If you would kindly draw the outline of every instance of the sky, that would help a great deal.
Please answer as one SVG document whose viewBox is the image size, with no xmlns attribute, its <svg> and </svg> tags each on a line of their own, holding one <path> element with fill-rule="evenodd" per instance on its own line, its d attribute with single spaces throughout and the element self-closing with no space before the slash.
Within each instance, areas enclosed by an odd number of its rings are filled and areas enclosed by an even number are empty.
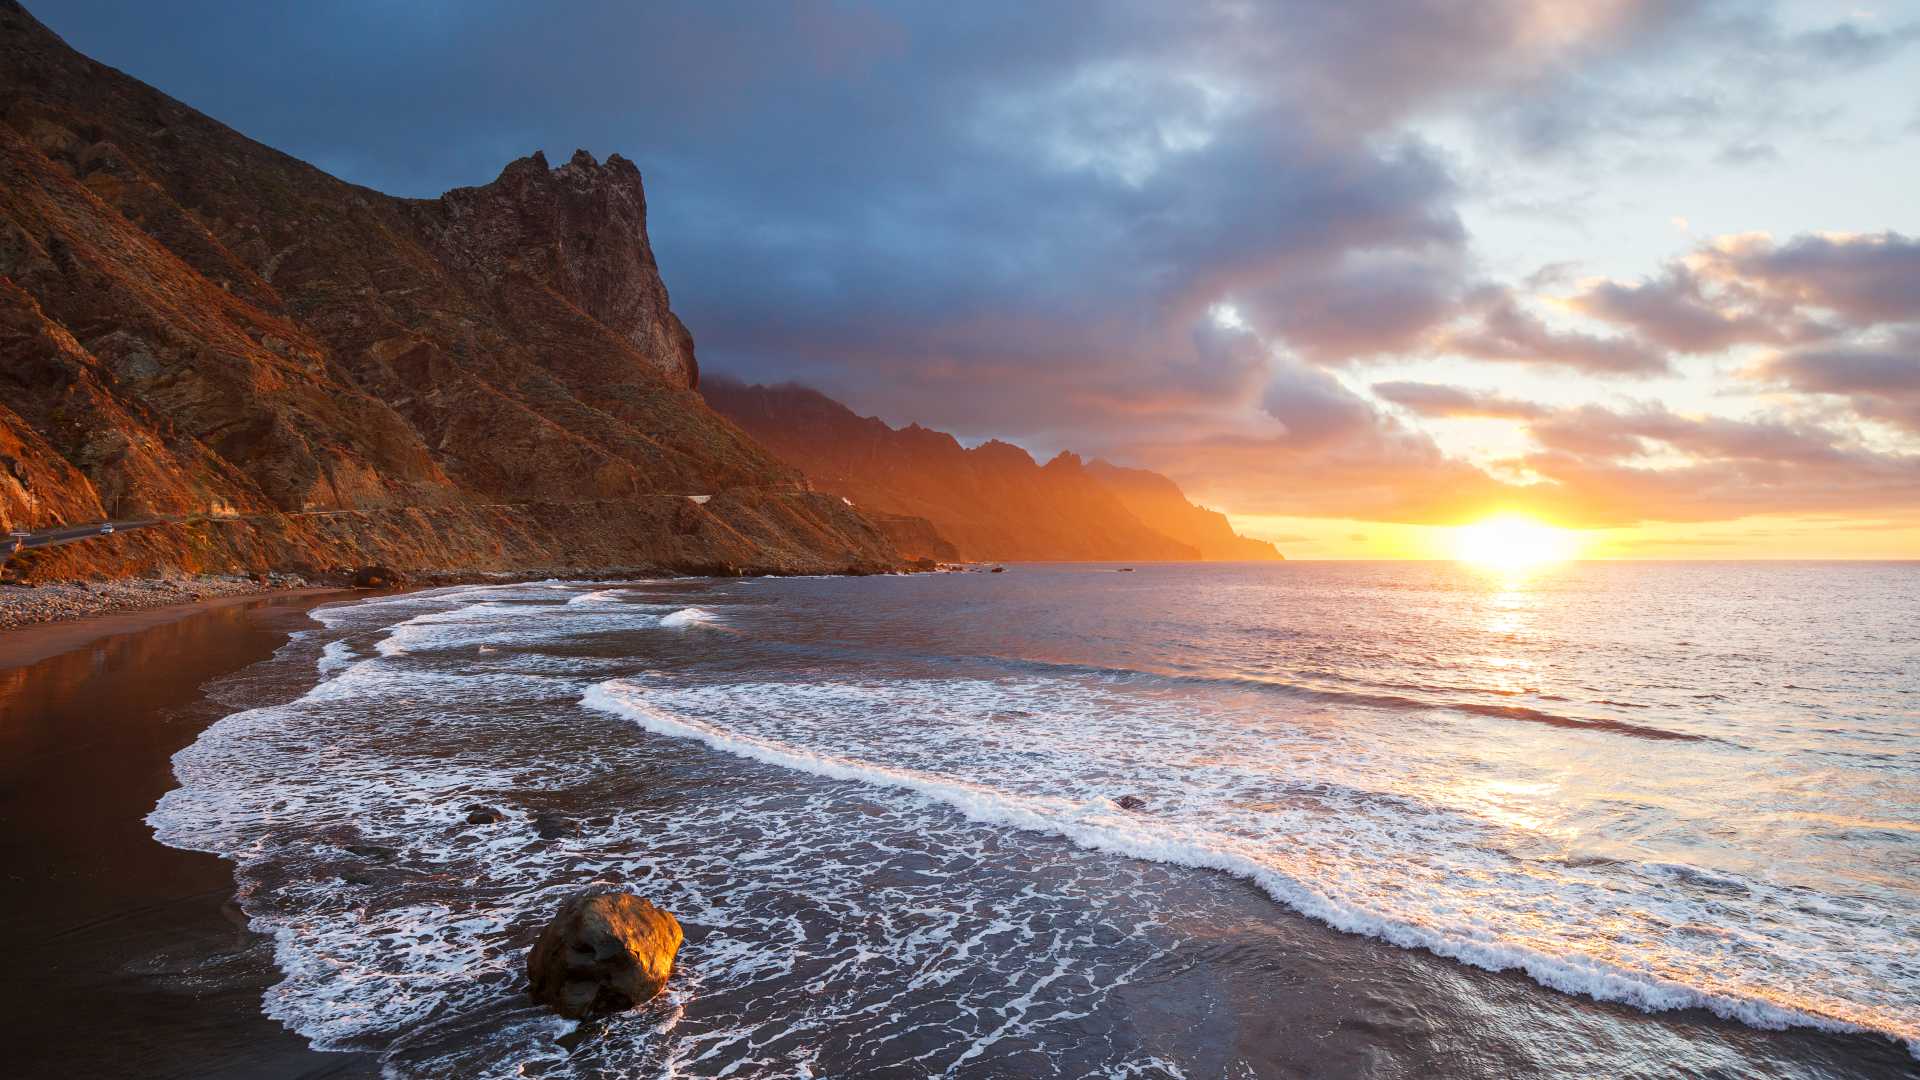
<svg viewBox="0 0 1920 1080">
<path fill-rule="evenodd" d="M 1451 526 L 1515 512 L 1578 531 L 1582 555 L 1625 558 L 1920 557 L 1920 2 L 1424 0 L 902 4 L 336 1 L 326 4 L 40 0 L 35 13 L 75 46 L 266 142 L 351 181 L 408 197 L 488 182 L 517 156 L 622 153 L 644 172 L 655 254 L 707 372 L 814 385 L 866 414 L 1021 444 L 1043 457 L 1062 449 L 1163 470 L 1199 500 L 1296 557 L 1445 557 Z"/>
</svg>

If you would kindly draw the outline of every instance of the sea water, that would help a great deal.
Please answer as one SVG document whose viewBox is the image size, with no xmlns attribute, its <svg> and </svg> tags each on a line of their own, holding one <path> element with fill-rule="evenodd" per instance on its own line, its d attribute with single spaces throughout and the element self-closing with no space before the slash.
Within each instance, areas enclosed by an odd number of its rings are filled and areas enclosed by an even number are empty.
<svg viewBox="0 0 1920 1080">
<path fill-rule="evenodd" d="M 1263 1076 L 1268 1075 L 1900 1075 L 1916 1068 L 1920 1020 L 1920 565 L 1571 563 L 1515 574 L 1441 563 L 1013 567 L 1006 575 L 547 583 L 445 589 L 332 606 L 273 662 L 229 691 L 244 705 L 175 758 L 180 785 L 151 816 L 162 841 L 231 857 L 253 926 L 273 935 L 284 979 L 267 994 L 266 1011 L 325 1048 L 373 1050 L 399 1075 Z M 670 991 L 642 1009 L 577 1031 L 524 998 L 523 952 L 563 896 L 590 883 L 635 889 L 679 916 L 688 935 Z M 506 821 L 467 825 L 474 804 L 498 808 Z"/>
</svg>

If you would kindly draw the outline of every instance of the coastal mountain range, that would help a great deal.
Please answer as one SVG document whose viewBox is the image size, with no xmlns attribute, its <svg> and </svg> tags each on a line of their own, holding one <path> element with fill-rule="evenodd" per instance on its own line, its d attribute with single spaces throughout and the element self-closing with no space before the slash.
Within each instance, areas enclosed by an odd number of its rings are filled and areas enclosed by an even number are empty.
<svg viewBox="0 0 1920 1080">
<path fill-rule="evenodd" d="M 725 378 L 710 378 L 701 386 L 708 403 L 782 458 L 802 469 L 816 489 L 846 497 L 886 529 L 904 555 L 942 559 L 1060 561 L 1274 560 L 1282 557 L 1272 544 L 1237 535 L 1223 514 L 1191 504 L 1171 479 L 1148 470 L 1125 468 L 1064 451 L 1042 464 L 1019 447 L 995 439 L 969 449 L 952 435 L 913 424 L 898 429 L 877 418 L 863 416 L 819 391 L 796 385 L 751 385 Z"/>
<path fill-rule="evenodd" d="M 37 553 L 26 569 L 36 576 L 317 567 L 377 562 L 405 569 L 514 570 L 630 566 L 819 572 L 898 565 L 898 553 L 874 525 L 839 499 L 808 491 L 802 476 L 704 405 L 692 336 L 673 313 L 646 234 L 646 199 L 637 167 L 617 155 L 600 162 L 582 150 L 556 168 L 538 154 L 509 163 L 495 182 L 429 199 L 399 199 L 344 182 L 248 138 L 132 78 L 78 54 L 11 0 L 0 3 L 0 524 L 10 529 L 157 517 L 169 524 Z"/>
</svg>

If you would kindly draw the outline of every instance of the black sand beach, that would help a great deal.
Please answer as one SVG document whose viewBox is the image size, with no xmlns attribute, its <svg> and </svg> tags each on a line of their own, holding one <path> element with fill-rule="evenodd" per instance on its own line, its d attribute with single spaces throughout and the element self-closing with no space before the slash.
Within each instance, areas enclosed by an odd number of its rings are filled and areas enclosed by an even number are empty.
<svg viewBox="0 0 1920 1080">
<path fill-rule="evenodd" d="M 143 817 L 173 783 L 169 758 L 225 709 L 202 696 L 205 684 L 264 659 L 306 621 L 305 610 L 340 593 L 319 591 L 241 598 L 34 628 L 0 640 L 0 858 L 8 878 L 0 902 L 10 974 L 0 992 L 0 1015 L 7 1016 L 6 1074 L 13 1077 L 347 1077 L 372 1075 L 370 1061 L 355 1055 L 317 1053 L 259 1010 L 261 989 L 277 979 L 269 940 L 247 931 L 233 903 L 233 878 L 226 864 L 211 856 L 168 848 L 155 841 Z"/>
</svg>

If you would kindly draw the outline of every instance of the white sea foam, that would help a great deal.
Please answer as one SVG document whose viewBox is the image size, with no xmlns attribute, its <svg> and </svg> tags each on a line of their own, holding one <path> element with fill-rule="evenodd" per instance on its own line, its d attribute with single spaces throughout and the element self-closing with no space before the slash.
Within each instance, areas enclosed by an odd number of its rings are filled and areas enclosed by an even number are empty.
<svg viewBox="0 0 1920 1080">
<path fill-rule="evenodd" d="M 675 629 L 685 629 L 716 624 L 719 620 L 718 616 L 711 611 L 700 607 L 685 607 L 663 616 L 660 621 L 660 626 Z"/>
<path fill-rule="evenodd" d="M 1698 959 L 1636 952 L 1637 942 L 1568 941 L 1566 931 L 1590 932 L 1578 919 L 1621 919 L 1621 910 L 1581 911 L 1589 901 L 1617 905 L 1621 899 L 1576 874 L 1545 883 L 1511 874 L 1502 858 L 1462 859 L 1447 872 L 1488 880 L 1487 894 L 1477 896 L 1449 879 L 1436 889 L 1421 856 L 1462 840 L 1454 823 L 1427 823 L 1417 808 L 1386 822 L 1348 813 L 1328 822 L 1321 808 L 1286 818 L 1285 839 L 1250 830 L 1220 803 L 1193 803 L 1225 775 L 1204 765 L 1178 769 L 1174 784 L 1149 801 L 1150 813 L 1132 813 L 1056 766 L 1075 744 L 1101 743 L 1124 751 L 1103 765 L 1079 752 L 1068 767 L 1092 771 L 1134 792 L 1192 756 L 1154 732 L 1167 718 L 1121 729 L 1088 723 L 1122 714 L 1112 701 L 1082 701 L 1077 709 L 1035 698 L 1036 684 L 959 680 L 881 686 L 775 683 L 675 688 L 658 681 L 613 680 L 592 686 L 581 699 L 586 706 L 629 718 L 653 733 L 694 740 L 727 753 L 810 774 L 912 792 L 952 807 L 974 821 L 1061 836 L 1085 848 L 1176 865 L 1223 871 L 1253 882 L 1278 901 L 1329 925 L 1497 971 L 1517 968 L 1544 986 L 1658 1012 L 1696 1006 L 1761 1029 L 1805 1026 L 1840 1032 L 1878 1031 L 1899 1038 L 1920 1056 L 1920 1022 L 1892 996 L 1868 1003 L 1803 985 L 1790 996 L 1769 990 L 1766 970 L 1717 970 L 1757 945 L 1749 933 Z M 967 764 L 968 776 L 865 759 L 730 726 L 743 720 L 834 744 L 892 751 L 896 758 Z M 1686 897 L 1653 897 L 1649 923 L 1697 924 L 1714 918 Z M 1861 941 L 1849 943 L 1869 960 L 1878 954 L 1891 986 L 1905 951 L 1899 940 Z M 1788 930 L 1763 948 L 1831 948 L 1836 942 Z M 1009 716 L 1024 720 L 1004 756 L 995 753 L 993 727 Z M 842 722 L 872 712 L 885 735 Z M 1546 921 L 1547 935 L 1532 941 L 1519 928 Z M 1068 724 L 1047 731 L 1049 710 Z M 993 719 L 985 725 L 958 720 L 965 714 Z M 1830 929 L 1837 934 L 1861 929 L 1850 922 Z M 970 761 L 962 745 L 986 748 Z M 1515 916 L 1502 926 L 1502 906 Z"/>
<path fill-rule="evenodd" d="M 351 646 L 343 640 L 336 640 L 325 643 L 321 654 L 317 660 L 317 669 L 322 676 L 332 675 L 344 670 L 354 662 L 356 654 Z"/>
<path fill-rule="evenodd" d="M 589 682 L 476 666 L 472 643 L 500 636 L 502 619 L 533 636 L 550 620 L 589 629 L 604 617 L 552 604 L 539 616 L 461 593 L 432 603 L 335 613 L 331 628 L 356 640 L 386 641 L 404 627 L 402 648 L 354 654 L 320 645 L 307 650 L 345 666 L 296 702 L 237 713 L 214 724 L 174 759 L 179 782 L 148 818 L 164 843 L 232 857 L 254 928 L 272 935 L 283 980 L 265 994 L 266 1011 L 324 1048 L 376 1050 L 389 1076 L 708 1074 L 820 1074 L 819 1041 L 879 1014 L 896 1016 L 874 1043 L 908 1045 L 929 1073 L 961 1061 L 992 1071 L 998 1053 L 1022 1039 L 1061 1044 L 1066 1023 L 1105 1073 L 1168 1076 L 1116 1035 L 1085 1044 L 1102 1001 L 1167 946 L 1153 943 L 1152 914 L 1108 927 L 1109 915 L 1036 886 L 1014 910 L 971 871 L 1003 842 L 954 818 L 820 793 L 797 798 L 788 784 L 728 785 L 721 799 L 695 778 L 665 798 L 654 790 L 678 753 L 662 742 L 571 737 L 600 714 L 570 710 Z M 520 967 L 529 931 L 572 889 L 593 883 L 641 887 L 701 931 L 665 999 L 609 1021 L 609 1034 L 571 1052 L 554 1041 L 572 1027 L 526 1005 Z M 579 832 L 545 840 L 527 801 L 628 778 L 634 783 L 608 795 L 607 819 L 575 823 Z M 1128 897 L 1133 889 L 1102 879 L 1126 868 L 1090 867 L 1076 889 Z M 465 824 L 467 806 L 494 805 L 506 819 L 483 827 Z"/>
</svg>

